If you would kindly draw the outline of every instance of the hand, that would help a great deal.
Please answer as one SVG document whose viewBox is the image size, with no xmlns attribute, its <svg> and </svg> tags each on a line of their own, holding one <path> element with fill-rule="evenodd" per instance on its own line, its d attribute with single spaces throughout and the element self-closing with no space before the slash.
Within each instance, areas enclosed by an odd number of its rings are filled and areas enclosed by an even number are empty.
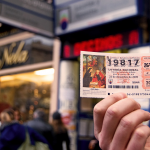
<svg viewBox="0 0 150 150">
<path fill-rule="evenodd" d="M 149 127 L 142 124 L 142 122 L 146 121 L 150 119 L 150 113 L 140 109 L 141 106 L 135 100 L 126 97 L 128 96 L 124 93 L 117 93 L 107 97 L 96 105 L 94 108 L 94 132 L 95 136 L 99 142 L 100 146 L 102 150 L 150 150 L 150 138 L 148 138 L 150 135 L 150 131 Z"/>
</svg>

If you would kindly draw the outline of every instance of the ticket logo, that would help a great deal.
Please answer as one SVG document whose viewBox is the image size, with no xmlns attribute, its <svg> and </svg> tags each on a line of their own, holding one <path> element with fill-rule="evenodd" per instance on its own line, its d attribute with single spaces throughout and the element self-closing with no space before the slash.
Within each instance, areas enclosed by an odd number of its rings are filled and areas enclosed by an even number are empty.
<svg viewBox="0 0 150 150">
<path fill-rule="evenodd" d="M 112 84 L 113 83 L 113 79 L 108 79 L 109 84 Z"/>
</svg>

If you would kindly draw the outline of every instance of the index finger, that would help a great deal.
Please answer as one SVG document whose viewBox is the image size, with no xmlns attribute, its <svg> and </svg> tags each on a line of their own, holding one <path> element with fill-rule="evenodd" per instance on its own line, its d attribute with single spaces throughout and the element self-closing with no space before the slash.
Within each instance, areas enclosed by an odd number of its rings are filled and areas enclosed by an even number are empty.
<svg viewBox="0 0 150 150">
<path fill-rule="evenodd" d="M 105 113 L 108 108 L 109 107 L 113 104 L 122 99 L 127 98 L 127 95 L 124 93 L 123 93 L 119 92 L 121 93 L 116 93 L 107 97 L 103 100 L 97 104 L 96 105 L 94 108 L 93 114 L 94 118 L 94 133 L 96 138 L 98 139 L 98 134 L 101 132 L 103 120 Z"/>
</svg>

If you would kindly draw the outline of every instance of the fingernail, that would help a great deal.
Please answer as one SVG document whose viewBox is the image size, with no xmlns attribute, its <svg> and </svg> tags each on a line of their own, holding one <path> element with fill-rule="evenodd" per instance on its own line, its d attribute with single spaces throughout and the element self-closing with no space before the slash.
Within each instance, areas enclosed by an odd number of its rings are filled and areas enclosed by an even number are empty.
<svg viewBox="0 0 150 150">
<path fill-rule="evenodd" d="M 141 108 L 141 106 L 137 101 L 138 106 Z"/>
<path fill-rule="evenodd" d="M 119 94 L 121 94 L 123 98 L 127 98 L 127 94 L 122 92 Z"/>
</svg>

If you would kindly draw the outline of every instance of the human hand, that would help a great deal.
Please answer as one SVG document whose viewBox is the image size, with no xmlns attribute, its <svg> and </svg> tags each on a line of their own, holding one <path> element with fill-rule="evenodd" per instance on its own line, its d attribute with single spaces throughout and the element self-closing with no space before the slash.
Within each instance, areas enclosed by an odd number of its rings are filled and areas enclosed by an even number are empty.
<svg viewBox="0 0 150 150">
<path fill-rule="evenodd" d="M 146 121 L 150 119 L 150 113 L 140 109 L 141 106 L 135 100 L 126 97 L 128 96 L 124 93 L 117 93 L 107 97 L 103 100 L 98 103 L 94 108 L 94 131 L 95 137 L 99 140 L 99 144 L 102 150 L 150 150 L 150 138 L 148 138 L 150 135 L 150 131 L 149 127 L 142 124 L 142 122 Z"/>
</svg>

